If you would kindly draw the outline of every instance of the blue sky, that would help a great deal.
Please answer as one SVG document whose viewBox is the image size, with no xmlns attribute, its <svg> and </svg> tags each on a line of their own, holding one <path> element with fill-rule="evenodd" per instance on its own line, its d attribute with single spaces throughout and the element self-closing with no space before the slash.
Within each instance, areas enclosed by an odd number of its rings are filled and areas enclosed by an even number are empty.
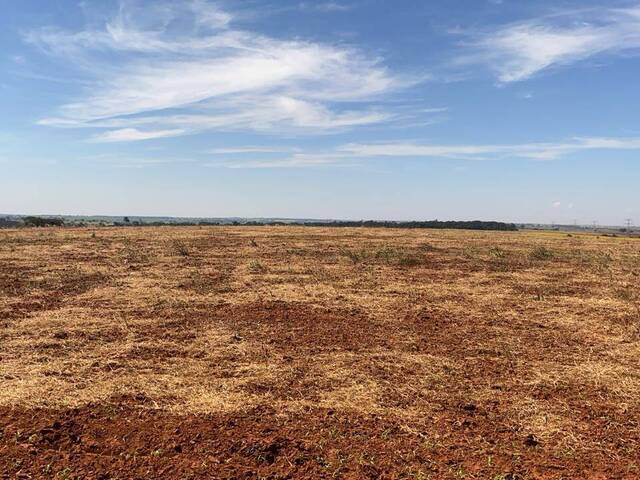
<svg viewBox="0 0 640 480">
<path fill-rule="evenodd" d="M 0 31 L 0 213 L 350 218 L 355 219 L 490 219 L 522 222 L 623 224 L 626 218 L 640 219 L 640 2 L 476 0 L 440 1 L 399 0 L 287 1 L 118 1 L 25 0 L 4 3 Z"/>
</svg>

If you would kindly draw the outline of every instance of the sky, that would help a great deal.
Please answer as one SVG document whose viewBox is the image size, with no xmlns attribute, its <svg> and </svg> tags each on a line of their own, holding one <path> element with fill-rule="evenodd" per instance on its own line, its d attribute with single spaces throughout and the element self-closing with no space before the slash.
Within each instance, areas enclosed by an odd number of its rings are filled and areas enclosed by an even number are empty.
<svg viewBox="0 0 640 480">
<path fill-rule="evenodd" d="M 623 225 L 627 217 L 640 223 L 640 1 L 400 0 L 231 0 L 223 1 L 191 0 L 23 0 L 3 3 L 0 18 L 0 213 L 151 216 L 333 218 L 337 219 L 466 220 Z"/>
</svg>

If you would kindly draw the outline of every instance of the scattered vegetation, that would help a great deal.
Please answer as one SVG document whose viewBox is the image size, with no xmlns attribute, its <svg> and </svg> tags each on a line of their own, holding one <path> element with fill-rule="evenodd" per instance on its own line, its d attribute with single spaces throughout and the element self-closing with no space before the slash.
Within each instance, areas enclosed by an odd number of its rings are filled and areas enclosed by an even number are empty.
<svg viewBox="0 0 640 480">
<path fill-rule="evenodd" d="M 184 257 L 188 257 L 190 255 L 190 251 L 186 244 L 183 240 L 179 239 L 174 239 L 171 243 L 171 251 L 176 255 Z"/>
<path fill-rule="evenodd" d="M 504 259 L 507 255 L 505 250 L 500 247 L 494 246 L 493 246 L 489 248 L 489 255 L 494 258 L 500 259 Z"/>
<path fill-rule="evenodd" d="M 123 243 L 123 247 L 122 254 L 124 264 L 131 266 L 145 263 L 149 261 L 149 257 L 146 249 L 141 248 L 141 246 L 133 244 L 130 239 L 125 239 Z"/>
<path fill-rule="evenodd" d="M 407 267 L 417 266 L 424 261 L 422 257 L 416 253 L 410 252 L 403 249 L 387 246 L 382 247 L 363 249 L 358 250 L 345 248 L 339 250 L 340 255 L 350 260 L 353 264 L 368 263 L 374 263 Z"/>
<path fill-rule="evenodd" d="M 349 259 L 353 264 L 357 264 L 361 262 L 362 261 L 364 257 L 364 253 L 362 252 L 358 252 L 354 250 L 345 248 L 341 248 L 340 251 L 340 255 L 341 255 Z"/>
<path fill-rule="evenodd" d="M 259 273 L 265 273 L 267 270 L 266 266 L 258 260 L 253 260 L 248 264 L 248 268 L 250 272 L 258 274 Z"/>
<path fill-rule="evenodd" d="M 437 247 L 436 247 L 429 243 L 424 243 L 419 246 L 419 249 L 424 252 L 435 252 L 441 250 Z"/>
<path fill-rule="evenodd" d="M 544 246 L 536 246 L 530 251 L 529 256 L 530 260 L 544 261 L 552 259 L 554 256 L 553 252 Z"/>
<path fill-rule="evenodd" d="M 403 254 L 397 257 L 396 262 L 399 266 L 406 267 L 414 267 L 418 266 L 423 263 L 423 259 L 417 255 L 413 254 Z"/>
<path fill-rule="evenodd" d="M 624 301 L 629 302 L 634 302 L 636 298 L 637 293 L 635 289 L 630 286 L 626 286 L 615 289 L 615 293 L 617 298 Z"/>
</svg>

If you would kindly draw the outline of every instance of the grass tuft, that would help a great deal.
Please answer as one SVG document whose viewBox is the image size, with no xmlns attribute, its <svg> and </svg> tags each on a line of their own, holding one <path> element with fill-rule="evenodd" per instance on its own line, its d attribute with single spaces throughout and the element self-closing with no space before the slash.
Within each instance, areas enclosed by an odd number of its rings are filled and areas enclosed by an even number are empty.
<svg viewBox="0 0 640 480">
<path fill-rule="evenodd" d="M 190 251 L 186 244 L 181 240 L 180 239 L 176 239 L 172 241 L 171 245 L 171 249 L 172 253 L 179 256 L 186 257 L 190 256 Z"/>
<path fill-rule="evenodd" d="M 258 260 L 253 260 L 248 264 L 248 268 L 250 272 L 258 274 L 259 273 L 265 273 L 267 270 L 266 266 L 263 264 Z"/>
<path fill-rule="evenodd" d="M 553 252 L 544 246 L 538 246 L 533 248 L 529 254 L 529 258 L 532 260 L 545 261 L 554 258 Z"/>
</svg>

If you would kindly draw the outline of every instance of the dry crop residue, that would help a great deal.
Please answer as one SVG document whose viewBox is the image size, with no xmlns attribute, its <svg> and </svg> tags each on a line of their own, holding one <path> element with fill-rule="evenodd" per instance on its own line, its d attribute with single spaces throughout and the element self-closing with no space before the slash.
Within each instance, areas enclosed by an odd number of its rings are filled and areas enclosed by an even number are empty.
<svg viewBox="0 0 640 480">
<path fill-rule="evenodd" d="M 116 479 L 183 478 L 441 478 L 460 479 L 613 478 L 640 478 L 640 294 L 640 239 L 545 232 L 493 232 L 285 227 L 129 227 L 0 230 L 0 478 Z"/>
</svg>

